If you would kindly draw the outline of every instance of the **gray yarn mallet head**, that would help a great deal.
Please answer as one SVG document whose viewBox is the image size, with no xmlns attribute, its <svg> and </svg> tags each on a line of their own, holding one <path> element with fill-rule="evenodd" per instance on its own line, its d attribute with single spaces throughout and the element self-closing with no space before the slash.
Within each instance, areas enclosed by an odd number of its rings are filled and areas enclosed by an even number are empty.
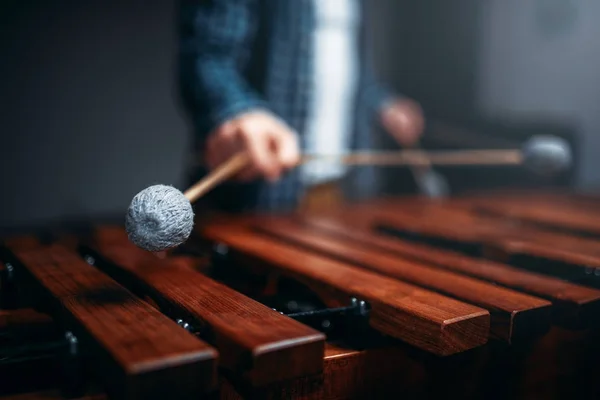
<svg viewBox="0 0 600 400">
<path fill-rule="evenodd" d="M 547 135 L 536 136 L 527 141 L 523 147 L 522 152 L 525 165 L 531 170 L 538 174 L 547 176 L 556 174 L 569 168 L 572 161 L 572 157 L 569 145 L 567 141 L 559 137 Z"/>
<path fill-rule="evenodd" d="M 178 246 L 188 240 L 194 225 L 194 213 L 191 204 L 181 191 L 171 186 L 161 185 L 154 185 L 143 190 L 134 197 L 130 205 L 126 218 L 126 229 L 130 241 L 142 249 L 155 252 L 162 251 Z"/>
</svg>

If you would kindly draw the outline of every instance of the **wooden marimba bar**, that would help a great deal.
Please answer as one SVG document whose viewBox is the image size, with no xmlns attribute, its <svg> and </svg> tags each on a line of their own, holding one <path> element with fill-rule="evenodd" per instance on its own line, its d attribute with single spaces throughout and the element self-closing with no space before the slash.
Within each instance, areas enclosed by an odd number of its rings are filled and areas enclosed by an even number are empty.
<svg viewBox="0 0 600 400">
<path fill-rule="evenodd" d="M 162 258 L 130 245 L 122 227 L 99 227 L 74 235 L 58 234 L 44 242 L 31 237 L 6 240 L 1 255 L 3 309 L 0 313 L 0 377 L 10 377 L 0 388 L 5 398 L 163 399 L 221 398 L 226 399 L 306 399 L 435 398 L 439 397 L 529 399 L 596 398 L 599 392 L 595 377 L 599 371 L 597 330 L 600 319 L 600 255 L 597 248 L 600 225 L 600 200 L 579 195 L 522 193 L 489 194 L 440 200 L 414 198 L 382 199 L 351 205 L 319 214 L 220 216 L 201 221 L 188 244 Z"/>
</svg>

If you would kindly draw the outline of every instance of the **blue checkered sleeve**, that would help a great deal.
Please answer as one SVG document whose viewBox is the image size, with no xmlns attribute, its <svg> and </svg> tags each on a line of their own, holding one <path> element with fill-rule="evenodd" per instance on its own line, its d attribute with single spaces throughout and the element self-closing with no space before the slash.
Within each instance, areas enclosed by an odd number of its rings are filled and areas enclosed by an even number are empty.
<svg viewBox="0 0 600 400">
<path fill-rule="evenodd" d="M 181 96 L 195 123 L 197 134 L 204 136 L 225 121 L 238 114 L 251 109 L 267 108 L 266 102 L 248 84 L 240 74 L 240 67 L 249 56 L 249 44 L 256 30 L 257 10 L 257 0 L 182 0 L 180 10 L 180 82 Z"/>
<path fill-rule="evenodd" d="M 371 118 L 370 120 L 374 122 L 376 127 L 382 128 L 379 124 L 379 116 L 383 108 L 392 101 L 402 98 L 403 95 L 392 90 L 388 87 L 380 82 L 376 75 L 370 58 L 366 58 L 365 63 L 364 80 L 363 82 L 364 86 L 363 93 L 366 109 L 366 110 Z"/>
<path fill-rule="evenodd" d="M 363 10 L 365 25 L 362 32 L 361 45 L 363 61 L 363 72 L 362 85 L 363 105 L 369 117 L 370 121 L 376 120 L 375 125 L 380 128 L 377 122 L 380 113 L 383 107 L 391 101 L 403 97 L 402 95 L 393 91 L 381 83 L 375 72 L 373 47 L 372 42 L 374 39 L 372 32 L 372 27 L 369 26 L 369 22 L 374 22 L 367 17 L 368 13 L 365 0 L 363 4 Z"/>
<path fill-rule="evenodd" d="M 365 72 L 365 91 L 366 103 L 368 106 L 370 112 L 378 114 L 385 105 L 392 100 L 398 98 L 398 95 L 385 86 L 381 84 L 375 76 L 372 67 L 368 65 Z"/>
</svg>

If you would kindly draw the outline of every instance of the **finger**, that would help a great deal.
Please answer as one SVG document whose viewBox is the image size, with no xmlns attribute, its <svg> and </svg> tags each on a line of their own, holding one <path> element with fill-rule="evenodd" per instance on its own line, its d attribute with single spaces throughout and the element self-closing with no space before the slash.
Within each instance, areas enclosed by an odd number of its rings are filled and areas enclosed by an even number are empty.
<svg viewBox="0 0 600 400">
<path fill-rule="evenodd" d="M 298 153 L 296 136 L 285 124 L 273 123 L 270 139 L 270 151 L 273 156 L 273 161 L 275 165 L 275 170 L 270 178 L 273 180 L 277 180 L 280 178 L 284 171 L 290 168 L 297 163 Z"/>
<path fill-rule="evenodd" d="M 274 149 L 277 160 L 282 169 L 287 169 L 296 165 L 300 159 L 300 152 L 298 142 L 298 135 L 282 120 L 275 118 L 271 120 L 272 125 L 272 129 L 275 134 L 275 149 Z"/>
<path fill-rule="evenodd" d="M 411 132 L 413 136 L 417 136 L 421 134 L 424 129 L 425 122 L 422 108 L 416 103 L 410 102 L 405 112 L 405 115 L 408 121 L 407 125 Z"/>
<path fill-rule="evenodd" d="M 260 175 L 259 171 L 256 168 L 252 167 L 247 167 L 249 168 L 244 168 L 240 173 L 235 176 L 235 180 L 242 182 L 250 182 L 258 178 Z"/>
<path fill-rule="evenodd" d="M 209 168 L 212 170 L 217 168 L 225 162 L 231 157 L 232 151 L 232 146 L 230 142 L 222 138 L 217 138 L 212 146 L 208 155 L 209 163 Z"/>
<path fill-rule="evenodd" d="M 383 124 L 387 130 L 393 132 L 398 130 L 402 128 L 402 117 L 399 117 L 399 112 L 398 107 L 394 107 L 385 111 L 382 116 Z"/>
<path fill-rule="evenodd" d="M 270 158 L 270 167 L 268 173 L 264 174 L 266 179 L 272 182 L 277 181 L 281 176 L 284 167 L 280 161 L 279 153 L 280 143 L 280 132 L 271 132 L 267 136 L 266 145 L 268 154 Z"/>
<path fill-rule="evenodd" d="M 276 157 L 282 169 L 289 169 L 297 165 L 300 160 L 300 154 L 297 135 L 290 131 L 284 131 L 277 136 L 276 143 Z"/>
<path fill-rule="evenodd" d="M 416 114 L 411 114 L 408 112 L 398 112 L 395 116 L 395 120 L 393 124 L 393 130 L 392 132 L 397 139 L 404 145 L 410 145 L 416 142 L 422 130 L 419 116 Z"/>
<path fill-rule="evenodd" d="M 221 166 L 234 156 L 238 150 L 234 135 L 235 131 L 231 130 L 221 130 L 211 137 L 208 143 L 208 150 L 207 157 L 209 169 L 213 170 Z"/>
<path fill-rule="evenodd" d="M 275 179 L 277 174 L 277 169 L 273 155 L 269 147 L 269 136 L 264 130 L 258 131 L 252 131 L 248 130 L 242 134 L 242 142 L 245 149 L 249 153 L 251 167 L 257 171 L 262 176 L 268 179 Z"/>
<path fill-rule="evenodd" d="M 269 173 L 265 175 L 265 178 L 270 181 L 273 182 L 277 180 L 281 177 L 283 166 L 279 159 L 279 133 L 272 133 L 268 135 L 267 142 L 269 156 L 271 157 L 272 162 L 272 166 L 269 171 Z"/>
<path fill-rule="evenodd" d="M 406 132 L 406 136 L 411 140 L 416 141 L 423 131 L 424 127 L 424 121 L 419 115 L 415 114 L 406 119 L 403 130 Z"/>
<path fill-rule="evenodd" d="M 212 136 L 208 138 L 206 145 L 205 154 L 206 165 L 210 170 L 214 169 L 218 161 L 218 155 L 219 151 L 218 146 L 218 137 Z"/>
</svg>

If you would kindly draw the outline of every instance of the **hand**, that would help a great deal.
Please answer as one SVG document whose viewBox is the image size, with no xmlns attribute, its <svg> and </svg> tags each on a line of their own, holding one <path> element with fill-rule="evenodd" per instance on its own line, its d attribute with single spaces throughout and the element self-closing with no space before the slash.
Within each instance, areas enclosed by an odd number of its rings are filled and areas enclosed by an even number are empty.
<svg viewBox="0 0 600 400">
<path fill-rule="evenodd" d="M 286 124 L 270 113 L 263 111 L 253 111 L 239 116 L 223 124 L 209 135 L 205 152 L 205 158 L 210 169 L 214 169 L 241 151 L 247 151 L 250 157 L 250 164 L 235 178 L 244 181 L 254 180 L 261 177 L 271 181 L 277 180 L 284 171 L 296 165 L 299 161 L 299 149 L 297 135 Z"/>
<path fill-rule="evenodd" d="M 395 101 L 388 105 L 383 109 L 381 114 L 382 124 L 400 145 L 409 146 L 414 145 L 419 139 L 423 132 L 425 123 L 422 109 L 416 101 L 405 99 Z"/>
</svg>

